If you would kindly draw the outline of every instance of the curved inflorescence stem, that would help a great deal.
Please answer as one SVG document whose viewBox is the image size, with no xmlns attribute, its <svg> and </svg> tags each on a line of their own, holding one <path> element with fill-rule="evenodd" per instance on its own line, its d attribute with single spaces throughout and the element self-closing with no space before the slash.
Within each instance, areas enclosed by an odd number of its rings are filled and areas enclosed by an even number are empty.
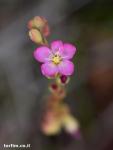
<svg viewBox="0 0 113 150">
<path fill-rule="evenodd" d="M 76 51 L 76 48 L 71 44 L 67 43 L 63 45 L 61 41 L 55 41 L 51 44 L 52 46 L 52 50 L 51 52 L 56 55 L 57 54 L 56 50 L 59 49 L 59 54 L 62 55 L 56 58 L 54 58 L 53 62 L 50 63 L 49 59 L 49 52 L 50 54 L 49 46 L 48 42 L 46 38 L 50 35 L 50 31 L 47 20 L 43 17 L 36 16 L 31 20 L 30 20 L 28 24 L 29 32 L 30 39 L 37 44 L 42 46 L 35 51 L 34 57 L 39 61 L 43 63 L 45 62 L 45 64 L 41 65 L 44 67 L 41 67 L 43 75 L 51 79 L 54 79 L 54 82 L 49 85 L 50 94 L 47 99 L 47 103 L 45 106 L 45 110 L 42 121 L 41 125 L 41 129 L 44 134 L 49 136 L 50 135 L 55 135 L 60 133 L 62 129 L 63 128 L 64 128 L 66 132 L 74 136 L 74 137 L 78 136 L 77 138 L 80 138 L 80 134 L 78 135 L 79 127 L 79 123 L 77 119 L 72 116 L 68 105 L 64 102 L 64 98 L 65 98 L 67 93 L 66 86 L 69 81 L 69 75 L 72 75 L 74 68 L 74 64 L 70 61 L 69 61 L 74 55 Z M 65 59 L 61 62 L 60 62 L 59 57 L 60 58 Z M 55 63 L 56 63 L 58 64 L 54 64 Z"/>
</svg>

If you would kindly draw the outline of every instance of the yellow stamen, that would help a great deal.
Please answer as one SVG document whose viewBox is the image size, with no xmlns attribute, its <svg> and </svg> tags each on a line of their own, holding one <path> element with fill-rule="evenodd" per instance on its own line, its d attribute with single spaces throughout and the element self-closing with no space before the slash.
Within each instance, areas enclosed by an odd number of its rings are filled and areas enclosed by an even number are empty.
<svg viewBox="0 0 113 150">
<path fill-rule="evenodd" d="M 57 65 L 58 64 L 61 62 L 61 57 L 58 55 L 54 55 L 52 59 L 53 63 Z"/>
</svg>

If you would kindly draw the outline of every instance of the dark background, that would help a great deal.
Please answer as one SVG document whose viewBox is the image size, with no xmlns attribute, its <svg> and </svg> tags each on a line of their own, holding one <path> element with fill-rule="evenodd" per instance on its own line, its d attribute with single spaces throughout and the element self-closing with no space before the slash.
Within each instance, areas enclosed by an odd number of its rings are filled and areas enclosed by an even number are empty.
<svg viewBox="0 0 113 150">
<path fill-rule="evenodd" d="M 0 150 L 4 149 L 2 144 L 24 144 L 28 143 L 31 144 L 31 150 L 106 150 L 113 150 L 113 1 L 111 0 L 31 0 L 0 0 Z M 33 58 L 32 53 L 37 46 L 29 38 L 27 24 L 30 19 L 37 15 L 45 17 L 49 22 L 51 29 L 51 34 L 49 41 L 60 39 L 64 41 L 70 42 L 76 45 L 78 50 L 74 60 L 75 66 L 75 73 L 72 77 L 68 89 L 68 95 L 65 101 L 70 105 L 73 115 L 79 120 L 81 127 L 81 132 L 83 136 L 83 139 L 79 141 L 74 139 L 69 140 L 66 136 L 62 135 L 59 137 L 53 138 L 45 137 L 40 131 L 40 120 L 43 108 L 46 100 L 44 98 L 48 93 L 47 88 L 48 84 L 48 80 L 40 74 L 40 65 Z"/>
</svg>

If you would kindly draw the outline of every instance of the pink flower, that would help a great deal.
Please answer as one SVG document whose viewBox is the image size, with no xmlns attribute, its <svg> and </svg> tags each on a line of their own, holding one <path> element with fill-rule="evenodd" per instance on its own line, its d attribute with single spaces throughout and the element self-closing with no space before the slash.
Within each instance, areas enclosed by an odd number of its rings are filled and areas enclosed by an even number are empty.
<svg viewBox="0 0 113 150">
<path fill-rule="evenodd" d="M 34 56 L 36 60 L 44 64 L 41 65 L 41 70 L 43 75 L 49 77 L 53 77 L 58 74 L 63 75 L 64 75 L 68 76 L 73 74 L 74 70 L 74 64 L 70 61 L 73 57 L 76 52 L 76 47 L 73 45 L 68 43 L 64 43 L 64 45 L 62 41 L 58 40 L 59 41 L 53 41 L 51 44 L 51 48 L 45 47 L 47 46 L 42 46 L 38 48 L 34 51 Z"/>
</svg>

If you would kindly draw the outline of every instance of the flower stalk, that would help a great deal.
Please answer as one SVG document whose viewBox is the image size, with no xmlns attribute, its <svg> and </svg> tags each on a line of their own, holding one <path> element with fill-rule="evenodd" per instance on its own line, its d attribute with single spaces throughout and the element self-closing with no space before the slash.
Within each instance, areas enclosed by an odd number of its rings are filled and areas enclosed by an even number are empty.
<svg viewBox="0 0 113 150">
<path fill-rule="evenodd" d="M 61 40 L 53 41 L 49 48 L 49 45 L 46 38 L 50 35 L 50 31 L 47 20 L 43 17 L 36 16 L 31 20 L 30 20 L 28 24 L 29 32 L 29 36 L 32 41 L 39 45 L 40 45 L 34 52 L 34 58 L 41 63 L 42 63 L 41 68 L 42 75 L 50 79 L 54 79 L 54 82 L 49 85 L 49 87 L 50 95 L 48 96 L 47 103 L 45 107 L 45 113 L 44 113 L 41 125 L 41 130 L 44 134 L 48 136 L 52 135 L 56 135 L 60 133 L 62 129 L 62 128 L 68 133 L 72 135 L 75 135 L 79 130 L 79 124 L 78 120 L 73 117 L 70 110 L 69 106 L 64 102 L 64 98 L 65 98 L 67 93 L 66 86 L 70 79 L 69 75 L 70 76 L 73 74 L 74 70 L 74 65 L 71 61 L 76 52 L 76 47 L 73 45 L 69 43 L 63 43 Z"/>
</svg>

